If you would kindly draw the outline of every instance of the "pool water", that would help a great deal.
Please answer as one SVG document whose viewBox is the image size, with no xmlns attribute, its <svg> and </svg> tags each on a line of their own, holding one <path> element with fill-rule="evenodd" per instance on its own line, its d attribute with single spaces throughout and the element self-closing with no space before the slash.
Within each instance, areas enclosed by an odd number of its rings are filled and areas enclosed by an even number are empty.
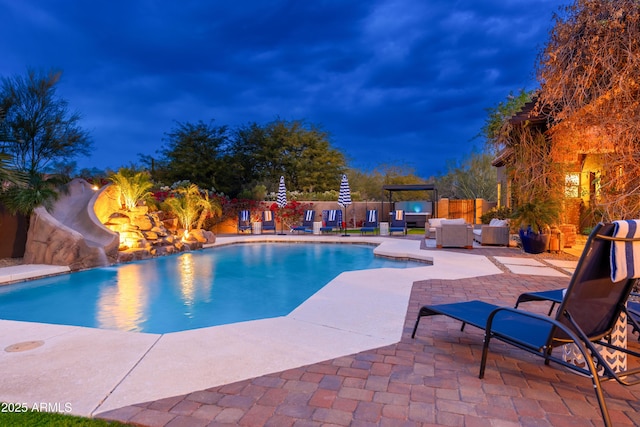
<svg viewBox="0 0 640 427">
<path fill-rule="evenodd" d="M 233 245 L 115 266 L 95 269 L 0 287 L 0 319 L 82 326 L 126 331 L 165 333 L 286 315 L 342 272 L 385 267 L 395 268 L 424 267 L 423 262 L 397 261 L 373 256 L 373 246 L 348 244 L 256 244 Z"/>
</svg>

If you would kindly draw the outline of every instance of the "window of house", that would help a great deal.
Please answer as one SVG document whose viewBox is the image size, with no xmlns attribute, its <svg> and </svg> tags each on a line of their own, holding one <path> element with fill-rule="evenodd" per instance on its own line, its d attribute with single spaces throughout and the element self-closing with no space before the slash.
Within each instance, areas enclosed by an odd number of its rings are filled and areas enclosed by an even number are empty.
<svg viewBox="0 0 640 427">
<path fill-rule="evenodd" d="M 565 197 L 570 198 L 576 198 L 580 197 L 580 173 L 570 173 L 565 176 Z"/>
</svg>

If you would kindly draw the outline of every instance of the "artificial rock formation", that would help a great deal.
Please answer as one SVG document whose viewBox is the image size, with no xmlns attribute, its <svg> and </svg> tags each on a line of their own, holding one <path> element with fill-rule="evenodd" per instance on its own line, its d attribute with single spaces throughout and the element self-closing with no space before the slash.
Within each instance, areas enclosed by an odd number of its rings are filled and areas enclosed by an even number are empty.
<svg viewBox="0 0 640 427">
<path fill-rule="evenodd" d="M 118 257 L 119 236 L 102 225 L 93 212 L 92 206 L 96 196 L 95 192 L 85 180 L 76 179 L 67 184 L 67 190 L 56 202 L 51 212 L 42 207 L 36 208 L 31 216 L 24 257 L 24 264 L 36 264 L 67 265 L 72 271 L 113 264 Z"/>
<path fill-rule="evenodd" d="M 177 229 L 177 221 L 173 218 L 165 218 L 164 212 L 148 212 L 148 206 L 139 206 L 130 211 L 123 209 L 117 189 L 114 185 L 107 186 L 96 193 L 85 180 L 75 179 L 68 184 L 68 191 L 62 194 L 50 213 L 43 207 L 36 208 L 31 217 L 24 258 L 25 263 L 36 264 L 67 265 L 72 270 L 77 270 L 137 260 L 202 248 L 204 244 L 215 243 L 215 236 L 212 232 L 204 230 L 193 230 L 185 235 L 184 230 Z"/>
<path fill-rule="evenodd" d="M 177 218 L 168 218 L 163 211 L 149 212 L 148 206 L 140 205 L 129 211 L 123 207 L 116 186 L 110 185 L 105 187 L 94 206 L 95 215 L 111 230 L 120 235 L 120 243 L 118 257 L 118 262 L 127 262 L 202 248 L 203 244 L 216 242 L 214 233 L 204 230 L 193 230 L 185 236 L 184 230 L 177 228 Z"/>
<path fill-rule="evenodd" d="M 120 235 L 119 262 L 126 262 L 158 256 L 166 255 L 189 250 L 200 249 L 204 243 L 215 243 L 215 236 L 212 232 L 201 230 L 195 230 L 183 238 L 179 238 L 175 233 L 184 234 L 180 229 L 171 231 L 165 227 L 165 221 L 161 220 L 162 212 L 148 212 L 147 206 L 139 206 L 131 211 L 120 210 L 109 215 L 104 225 Z"/>
</svg>

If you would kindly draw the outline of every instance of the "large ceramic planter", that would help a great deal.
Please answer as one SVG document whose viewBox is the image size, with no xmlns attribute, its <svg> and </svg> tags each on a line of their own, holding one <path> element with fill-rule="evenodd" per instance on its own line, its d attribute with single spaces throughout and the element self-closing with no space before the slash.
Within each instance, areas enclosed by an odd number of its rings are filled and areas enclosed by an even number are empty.
<svg viewBox="0 0 640 427">
<path fill-rule="evenodd" d="M 548 247 L 550 238 L 550 234 L 546 234 L 536 233 L 532 231 L 520 229 L 519 234 L 522 244 L 523 249 L 526 253 L 537 254 L 541 253 L 546 251 Z"/>
</svg>

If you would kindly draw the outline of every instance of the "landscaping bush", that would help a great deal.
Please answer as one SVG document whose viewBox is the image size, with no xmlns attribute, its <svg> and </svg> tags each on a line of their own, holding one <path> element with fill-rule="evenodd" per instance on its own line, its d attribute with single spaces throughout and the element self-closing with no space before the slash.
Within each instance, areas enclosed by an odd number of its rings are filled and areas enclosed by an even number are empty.
<svg viewBox="0 0 640 427">
<path fill-rule="evenodd" d="M 482 224 L 489 224 L 492 219 L 507 219 L 512 216 L 512 212 L 511 208 L 505 207 L 498 208 L 493 208 L 482 215 L 480 219 Z"/>
</svg>

